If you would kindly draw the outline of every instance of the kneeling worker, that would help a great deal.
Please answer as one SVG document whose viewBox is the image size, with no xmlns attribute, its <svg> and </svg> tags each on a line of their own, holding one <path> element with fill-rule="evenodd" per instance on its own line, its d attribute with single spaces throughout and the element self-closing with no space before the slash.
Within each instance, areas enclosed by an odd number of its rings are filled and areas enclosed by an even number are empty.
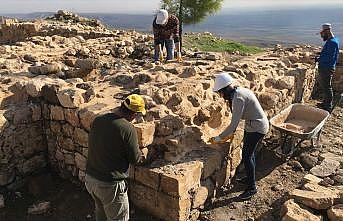
<svg viewBox="0 0 343 221">
<path fill-rule="evenodd" d="M 233 86 L 234 79 L 227 73 L 219 73 L 216 77 L 213 91 L 217 93 L 228 102 L 230 108 L 232 113 L 232 117 L 230 125 L 218 136 L 211 138 L 212 143 L 224 143 L 230 137 L 232 137 L 238 126 L 239 122 L 241 119 L 245 120 L 245 127 L 244 131 L 242 159 L 245 169 L 247 177 L 245 181 L 247 188 L 243 193 L 239 195 L 239 198 L 243 200 L 250 199 L 257 191 L 255 180 L 255 150 L 269 129 L 269 122 L 258 100 L 252 91 L 245 88 Z"/>
<path fill-rule="evenodd" d="M 129 164 L 136 164 L 140 162 L 144 159 L 142 151 L 139 149 L 137 133 L 131 122 L 136 118 L 137 114 L 146 114 L 144 99 L 139 95 L 133 94 L 127 97 L 122 103 L 120 107 L 113 113 L 109 113 L 96 117 L 91 126 L 89 137 L 88 159 L 86 169 L 86 187 L 95 202 L 96 214 L 96 221 L 107 221 L 112 220 L 129 221 L 129 216 L 128 185 L 126 181 L 128 174 Z"/>
</svg>

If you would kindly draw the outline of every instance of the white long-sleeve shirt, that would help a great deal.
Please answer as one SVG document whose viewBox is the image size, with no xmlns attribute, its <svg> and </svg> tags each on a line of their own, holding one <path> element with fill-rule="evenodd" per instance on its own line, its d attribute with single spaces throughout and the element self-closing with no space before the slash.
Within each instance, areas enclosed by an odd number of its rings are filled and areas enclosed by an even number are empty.
<svg viewBox="0 0 343 221">
<path fill-rule="evenodd" d="M 218 136 L 224 138 L 234 133 L 238 126 L 240 119 L 245 120 L 245 131 L 250 132 L 257 132 L 262 134 L 266 134 L 269 129 L 269 122 L 266 115 L 263 110 L 258 100 L 252 91 L 248 89 L 244 88 L 238 87 L 232 101 L 232 117 L 230 125 Z"/>
</svg>

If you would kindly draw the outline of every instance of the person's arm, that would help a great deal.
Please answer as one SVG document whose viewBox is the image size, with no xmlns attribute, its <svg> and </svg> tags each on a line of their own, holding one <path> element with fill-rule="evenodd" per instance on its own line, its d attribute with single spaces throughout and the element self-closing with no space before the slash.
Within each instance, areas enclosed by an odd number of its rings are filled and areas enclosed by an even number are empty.
<svg viewBox="0 0 343 221">
<path fill-rule="evenodd" d="M 125 139 L 124 142 L 126 143 L 127 147 L 127 158 L 129 162 L 129 163 L 134 165 L 142 161 L 143 160 L 143 156 L 142 152 L 139 148 L 138 139 L 136 130 L 135 130 L 132 126 L 128 132 L 127 130 L 127 133 L 124 139 Z"/>
<path fill-rule="evenodd" d="M 218 136 L 222 139 L 224 139 L 235 132 L 237 128 L 241 118 L 243 114 L 244 106 L 244 100 L 240 99 L 235 99 L 233 104 L 232 106 L 233 108 L 232 113 L 232 117 L 230 125 Z"/>
</svg>

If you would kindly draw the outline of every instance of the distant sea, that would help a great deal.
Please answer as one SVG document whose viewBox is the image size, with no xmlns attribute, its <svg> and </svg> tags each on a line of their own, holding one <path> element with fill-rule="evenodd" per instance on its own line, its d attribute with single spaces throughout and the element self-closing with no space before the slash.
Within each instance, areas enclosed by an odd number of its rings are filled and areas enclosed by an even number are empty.
<svg viewBox="0 0 343 221">
<path fill-rule="evenodd" d="M 320 31 L 321 24 L 328 22 L 333 24 L 335 35 L 343 40 L 343 6 L 338 7 L 329 7 L 325 8 L 321 7 L 278 9 L 259 9 L 253 10 L 223 11 L 216 15 L 210 16 L 203 22 L 195 25 L 186 25 L 184 29 L 187 32 L 211 32 L 222 37 L 227 38 L 251 45 L 268 46 L 279 44 L 291 45 L 296 44 L 304 44 L 321 45 L 322 43 L 319 35 L 315 35 Z M 121 14 L 85 13 L 81 13 L 81 15 L 99 19 L 109 27 L 121 29 L 132 29 L 143 32 L 152 32 L 151 24 L 153 19 L 153 15 Z M 28 19 L 33 18 L 41 18 L 52 13 L 33 13 L 29 14 L 11 14 L 6 16 L 22 18 Z"/>
</svg>

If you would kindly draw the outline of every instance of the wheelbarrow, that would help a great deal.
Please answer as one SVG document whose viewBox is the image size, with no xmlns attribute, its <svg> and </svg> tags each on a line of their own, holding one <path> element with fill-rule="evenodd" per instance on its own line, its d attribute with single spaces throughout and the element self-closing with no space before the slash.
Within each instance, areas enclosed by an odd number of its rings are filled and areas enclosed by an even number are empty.
<svg viewBox="0 0 343 221">
<path fill-rule="evenodd" d="M 282 158 L 288 158 L 292 156 L 296 148 L 300 147 L 303 142 L 307 140 L 311 140 L 311 147 L 319 146 L 322 129 L 330 114 L 329 112 L 306 104 L 293 104 L 288 107 L 272 118 L 270 119 L 270 123 L 276 130 L 280 131 L 281 135 L 281 145 L 276 149 L 275 153 Z M 343 97 L 343 93 L 338 95 L 338 98 L 334 104 L 331 112 L 333 112 L 334 108 L 342 101 Z"/>
<path fill-rule="evenodd" d="M 270 123 L 276 130 L 280 131 L 281 135 L 281 144 L 275 151 L 277 155 L 283 158 L 287 158 L 292 156 L 294 152 L 304 141 L 309 140 L 311 141 L 311 146 L 314 147 L 319 144 L 321 131 L 326 121 L 330 115 L 330 113 L 324 110 L 304 104 L 300 104 L 296 103 L 298 104 L 293 104 L 288 107 L 272 118 L 270 119 Z"/>
</svg>

